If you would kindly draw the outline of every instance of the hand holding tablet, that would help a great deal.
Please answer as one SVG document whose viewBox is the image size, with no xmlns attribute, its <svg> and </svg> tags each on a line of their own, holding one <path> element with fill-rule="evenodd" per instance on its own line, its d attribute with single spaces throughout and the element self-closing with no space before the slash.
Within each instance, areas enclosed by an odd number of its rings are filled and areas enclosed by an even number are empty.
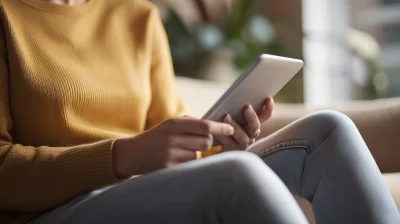
<svg viewBox="0 0 400 224">
<path fill-rule="evenodd" d="M 246 120 L 243 113 L 243 108 L 249 104 L 253 107 L 255 111 L 259 111 L 268 97 L 273 97 L 288 81 L 294 77 L 303 66 L 303 62 L 300 60 L 276 56 L 263 54 L 256 60 L 250 68 L 239 77 L 223 95 L 203 117 L 205 119 L 216 121 L 221 121 L 228 114 L 239 124 L 243 127 L 246 125 Z M 218 145 L 220 143 L 214 138 L 214 145 Z"/>
</svg>

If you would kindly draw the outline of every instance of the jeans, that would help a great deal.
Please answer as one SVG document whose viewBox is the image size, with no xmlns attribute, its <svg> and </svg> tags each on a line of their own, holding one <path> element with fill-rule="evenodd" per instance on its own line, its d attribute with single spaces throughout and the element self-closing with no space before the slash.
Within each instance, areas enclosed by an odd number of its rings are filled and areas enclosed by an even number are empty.
<svg viewBox="0 0 400 224">
<path fill-rule="evenodd" d="M 132 179 L 124 183 L 87 193 L 34 219 L 29 223 L 100 223 L 190 223 L 194 224 L 201 223 L 307 223 L 306 219 L 290 192 L 307 199 L 312 205 L 317 223 L 400 223 L 400 215 L 378 168 L 364 141 L 352 121 L 344 115 L 333 111 L 325 111 L 312 114 L 293 123 L 273 134 L 258 141 L 248 148 L 248 152 L 228 152 L 162 170 Z"/>
</svg>

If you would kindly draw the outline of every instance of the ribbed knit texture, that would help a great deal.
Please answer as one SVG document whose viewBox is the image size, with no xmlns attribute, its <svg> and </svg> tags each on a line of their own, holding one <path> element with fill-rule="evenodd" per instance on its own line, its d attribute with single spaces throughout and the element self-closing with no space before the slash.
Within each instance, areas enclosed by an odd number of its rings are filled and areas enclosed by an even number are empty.
<svg viewBox="0 0 400 224">
<path fill-rule="evenodd" d="M 183 113 L 183 105 L 175 90 L 174 77 L 167 39 L 157 11 L 147 0 L 92 0 L 80 6 L 68 6 L 45 3 L 40 0 L 0 0 L 1 23 L 0 32 L 0 223 L 22 222 L 39 213 L 57 206 L 81 194 L 119 181 L 114 176 L 112 165 L 112 150 L 114 138 L 136 135 L 166 119 Z"/>
</svg>

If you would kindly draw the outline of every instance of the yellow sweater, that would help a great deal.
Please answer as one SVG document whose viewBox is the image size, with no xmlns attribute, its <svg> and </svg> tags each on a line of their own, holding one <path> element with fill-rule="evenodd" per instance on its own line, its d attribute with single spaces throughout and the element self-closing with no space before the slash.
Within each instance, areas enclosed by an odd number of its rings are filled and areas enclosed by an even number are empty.
<svg viewBox="0 0 400 224">
<path fill-rule="evenodd" d="M 155 125 L 165 119 L 182 114 L 183 105 L 175 89 L 173 70 L 166 36 L 157 11 L 147 0 L 92 0 L 80 6 L 69 6 L 46 3 L 39 0 L 0 0 L 1 23 L 0 34 L 0 223 L 23 222 L 42 211 L 53 208 L 85 192 L 118 182 L 113 173 L 111 152 L 114 139 L 137 134 Z"/>
</svg>

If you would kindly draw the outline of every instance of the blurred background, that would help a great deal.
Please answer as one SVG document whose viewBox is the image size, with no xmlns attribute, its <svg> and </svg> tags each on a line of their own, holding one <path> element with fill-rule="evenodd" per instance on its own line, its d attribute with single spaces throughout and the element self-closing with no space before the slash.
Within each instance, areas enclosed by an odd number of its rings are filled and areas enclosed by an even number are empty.
<svg viewBox="0 0 400 224">
<path fill-rule="evenodd" d="M 265 53 L 303 59 L 306 67 L 276 96 L 276 100 L 289 103 L 304 103 L 311 106 L 321 106 L 344 101 L 384 98 L 400 96 L 400 0 L 201 0 L 151 0 L 159 7 L 169 39 L 176 75 L 225 83 L 233 82 L 261 53 Z"/>
</svg>

